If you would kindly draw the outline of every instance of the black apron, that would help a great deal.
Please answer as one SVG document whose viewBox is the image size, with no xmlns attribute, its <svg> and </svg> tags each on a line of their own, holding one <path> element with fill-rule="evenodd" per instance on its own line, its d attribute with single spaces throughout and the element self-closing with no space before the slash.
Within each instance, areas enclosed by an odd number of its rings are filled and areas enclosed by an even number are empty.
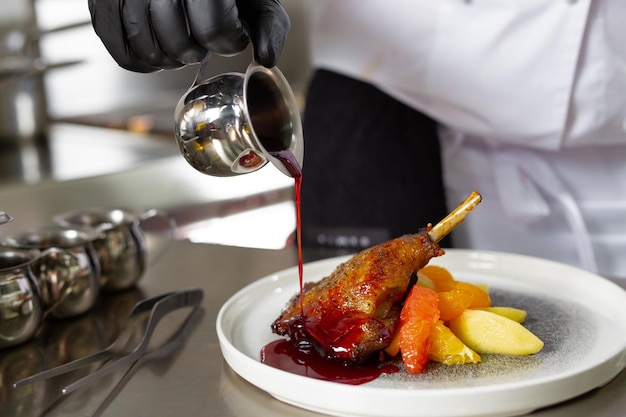
<svg viewBox="0 0 626 417">
<path fill-rule="evenodd" d="M 340 248 L 351 250 L 358 250 L 407 233 L 413 233 L 430 223 L 435 224 L 447 214 L 436 122 L 422 114 L 392 98 L 371 85 L 325 70 L 317 70 L 313 76 L 307 94 L 303 121 L 305 149 L 303 167 L 302 200 L 302 237 L 304 246 Z M 442 246 L 450 246 L 450 240 L 443 240 Z"/>
</svg>

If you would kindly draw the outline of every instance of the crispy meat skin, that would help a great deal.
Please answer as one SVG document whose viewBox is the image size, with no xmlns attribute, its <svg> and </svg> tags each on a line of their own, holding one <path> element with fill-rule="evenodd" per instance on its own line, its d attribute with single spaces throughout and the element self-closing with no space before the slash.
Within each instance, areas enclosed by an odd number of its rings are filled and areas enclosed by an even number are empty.
<svg viewBox="0 0 626 417">
<path fill-rule="evenodd" d="M 315 283 L 308 283 L 304 286 L 302 305 L 300 301 L 300 294 L 295 294 L 272 325 L 272 332 L 281 335 L 288 335 L 293 339 L 302 338 L 302 332 L 320 346 L 331 357 L 354 361 L 363 360 L 385 348 L 390 342 L 399 318 L 401 306 L 413 274 L 426 265 L 431 258 L 445 253 L 429 236 L 425 228 L 416 234 L 406 235 L 366 249 L 340 265 L 327 277 Z"/>
</svg>

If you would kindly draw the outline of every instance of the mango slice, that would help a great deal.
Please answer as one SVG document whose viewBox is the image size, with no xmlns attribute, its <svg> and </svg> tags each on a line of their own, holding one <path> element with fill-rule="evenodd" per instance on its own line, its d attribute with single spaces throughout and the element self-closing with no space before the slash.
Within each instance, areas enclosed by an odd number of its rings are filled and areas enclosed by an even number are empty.
<svg viewBox="0 0 626 417">
<path fill-rule="evenodd" d="M 459 316 L 448 322 L 448 326 L 457 337 L 470 348 L 479 353 L 490 353 L 510 355 L 528 355 L 537 353 L 543 348 L 544 344 L 539 338 L 519 323 L 508 318 L 489 311 L 468 309 Z"/>
</svg>

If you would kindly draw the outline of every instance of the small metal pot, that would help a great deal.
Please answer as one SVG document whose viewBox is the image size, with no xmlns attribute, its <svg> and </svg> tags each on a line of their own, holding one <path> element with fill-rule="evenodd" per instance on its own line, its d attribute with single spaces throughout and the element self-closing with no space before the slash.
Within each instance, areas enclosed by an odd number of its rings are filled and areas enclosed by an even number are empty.
<svg viewBox="0 0 626 417">
<path fill-rule="evenodd" d="M 131 209 L 95 207 L 60 214 L 54 217 L 54 222 L 65 227 L 87 227 L 95 229 L 99 232 L 99 236 L 94 242 L 102 273 L 102 284 L 104 289 L 116 291 L 123 290 L 133 287 L 139 281 L 151 259 L 157 257 L 164 248 L 155 249 L 149 253 L 146 235 L 143 229 L 143 225 L 156 219 L 160 219 L 169 235 L 173 230 L 173 220 L 165 213 L 154 209 L 143 212 L 137 212 Z"/>
</svg>

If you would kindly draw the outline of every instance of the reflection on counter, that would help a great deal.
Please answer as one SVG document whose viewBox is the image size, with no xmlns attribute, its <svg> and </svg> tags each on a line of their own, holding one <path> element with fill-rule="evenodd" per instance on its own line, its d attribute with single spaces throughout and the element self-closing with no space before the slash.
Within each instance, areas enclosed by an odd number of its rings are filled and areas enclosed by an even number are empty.
<svg viewBox="0 0 626 417">
<path fill-rule="evenodd" d="M 60 181 L 100 175 L 123 171 L 136 167 L 142 163 L 180 154 L 173 138 L 154 135 L 135 134 L 109 129 L 68 124 L 55 124 L 50 127 L 50 133 L 47 142 L 0 149 L 0 185 L 19 183 L 35 183 L 46 180 L 55 180 Z"/>
<path fill-rule="evenodd" d="M 49 318 L 35 338 L 26 344 L 5 350 L 0 357 L 0 415 L 17 417 L 42 415 L 47 408 L 57 403 L 63 395 L 50 389 L 58 379 L 45 381 L 13 390 L 12 383 L 50 367 L 59 365 L 84 356 L 105 347 L 117 336 L 134 304 L 145 297 L 142 291 L 136 288 L 122 293 L 108 294 L 100 298 L 94 309 L 87 314 L 74 319 L 58 320 Z M 101 382 L 97 390 L 108 389 L 115 381 L 114 376 Z M 73 373 L 68 376 L 74 378 L 92 371 L 93 366 Z M 132 336 L 136 342 L 141 334 Z"/>
<path fill-rule="evenodd" d="M 296 218 L 294 201 L 288 190 L 247 197 L 240 201 L 223 202 L 212 207 L 211 214 L 207 209 L 211 209 L 211 205 L 206 205 L 203 210 L 195 208 L 204 214 L 203 218 L 195 222 L 183 214 L 191 208 L 174 209 L 169 212 L 178 223 L 175 235 L 175 239 L 188 240 L 195 243 L 214 244 L 269 249 L 280 249 L 294 246 Z"/>
<path fill-rule="evenodd" d="M 121 365 L 119 369 L 111 368 L 98 375 L 97 383 L 90 383 L 76 388 L 76 392 L 64 393 L 61 389 L 95 372 L 109 359 L 116 361 L 132 352 L 136 352 L 135 348 L 148 340 L 143 337 L 149 327 L 147 315 L 135 316 L 128 313 L 140 301 L 147 301 L 141 291 L 135 289 L 113 295 L 101 300 L 98 308 L 89 314 L 73 320 L 56 321 L 42 331 L 35 340 L 6 352 L 0 360 L 0 415 L 23 416 L 64 415 L 67 410 L 75 410 L 82 407 L 95 408 L 94 417 L 101 415 L 138 370 L 149 363 L 153 372 L 158 373 L 169 367 L 204 315 L 204 309 L 198 306 L 202 294 L 201 290 L 194 290 L 196 297 L 185 292 L 185 301 L 168 302 L 162 305 L 171 310 L 167 316 L 177 316 L 172 319 L 168 318 L 168 324 L 156 325 L 153 339 L 157 339 L 157 343 L 145 345 L 147 351 L 129 363 L 117 362 Z M 72 371 L 13 388 L 13 383 L 37 373 L 90 355 L 110 346 L 114 346 L 108 358 L 100 358 L 92 364 L 79 363 L 79 367 Z M 153 317 L 158 320 L 162 311 Z M 180 310 L 180 314 L 174 313 L 173 309 Z"/>
<path fill-rule="evenodd" d="M 40 181 L 50 176 L 52 171 L 50 149 L 46 142 L 35 144 L 26 143 L 18 147 L 10 147 L 0 149 L 0 184 L 18 182 L 32 183 Z"/>
</svg>

